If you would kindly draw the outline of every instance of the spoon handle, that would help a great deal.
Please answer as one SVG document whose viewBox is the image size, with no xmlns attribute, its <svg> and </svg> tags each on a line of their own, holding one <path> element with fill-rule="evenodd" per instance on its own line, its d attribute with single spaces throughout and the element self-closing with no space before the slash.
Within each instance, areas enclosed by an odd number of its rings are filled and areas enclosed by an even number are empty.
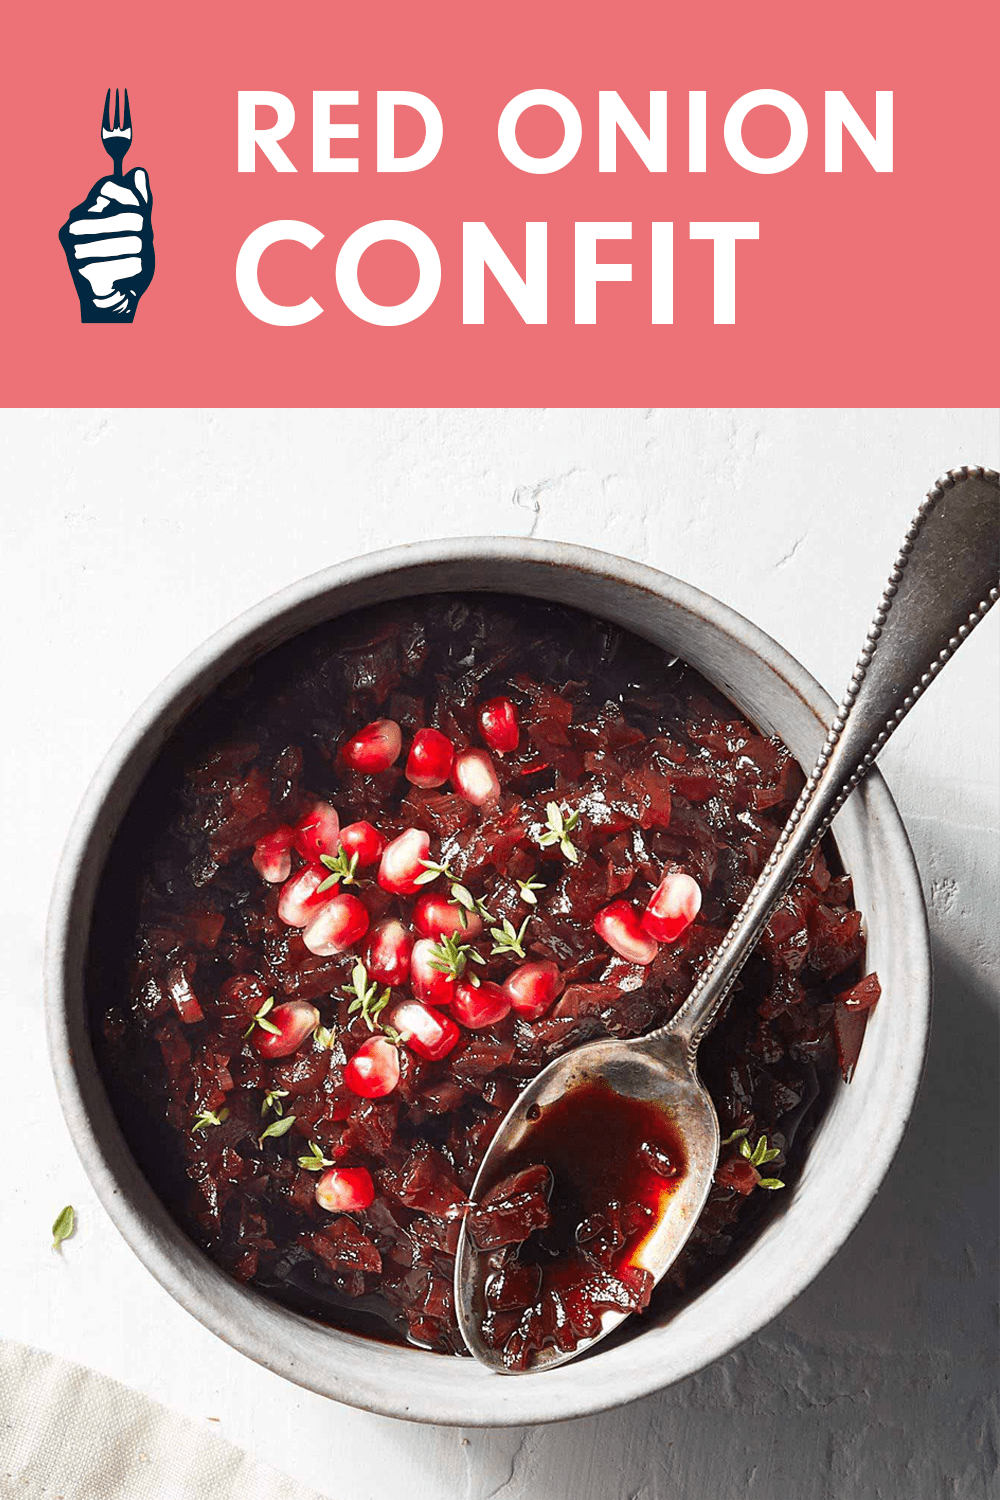
<svg viewBox="0 0 1000 1500">
<path fill-rule="evenodd" d="M 779 901 L 842 805 L 870 768 L 883 745 L 942 668 L 1000 596 L 998 558 L 1000 531 L 1000 476 L 993 470 L 970 466 L 948 473 L 927 495 L 905 537 L 851 679 L 814 768 L 758 880 L 684 1004 L 668 1023 L 646 1039 L 670 1036 L 685 1042 L 690 1062 Z"/>
</svg>

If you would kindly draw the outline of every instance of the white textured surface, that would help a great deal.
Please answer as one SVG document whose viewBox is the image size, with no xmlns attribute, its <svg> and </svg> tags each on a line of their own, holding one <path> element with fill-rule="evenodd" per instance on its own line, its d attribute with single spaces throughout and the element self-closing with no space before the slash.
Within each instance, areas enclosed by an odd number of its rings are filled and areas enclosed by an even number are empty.
<svg viewBox="0 0 1000 1500">
<path fill-rule="evenodd" d="M 986 1497 L 996 1486 L 997 1036 L 998 618 L 987 620 L 897 734 L 882 760 L 914 842 L 929 900 L 938 970 L 937 1005 L 927 1076 L 910 1131 L 881 1194 L 848 1246 L 809 1290 L 759 1337 L 699 1375 L 633 1407 L 560 1427 L 466 1434 L 387 1421 L 332 1405 L 256 1368 L 203 1331 L 156 1286 L 113 1231 L 83 1177 L 56 1109 L 39 1010 L 44 905 L 65 830 L 93 767 L 136 704 L 197 641 L 261 596 L 330 561 L 407 539 L 486 532 L 551 536 L 605 547 L 674 572 L 731 603 L 777 637 L 836 694 L 844 684 L 901 534 L 922 493 L 942 471 L 965 461 L 1000 465 L 1000 431 L 993 411 L 425 411 L 31 412 L 0 414 L 0 458 L 5 514 L 2 585 L 5 704 L 18 704 L 2 743 L 5 812 L 3 1121 L 6 1139 L 0 1267 L 0 1332 L 103 1370 L 187 1413 L 338 1500 L 680 1500 Z M 48 1225 L 66 1201 L 77 1205 L 80 1229 L 59 1258 L 48 1251 Z"/>
</svg>

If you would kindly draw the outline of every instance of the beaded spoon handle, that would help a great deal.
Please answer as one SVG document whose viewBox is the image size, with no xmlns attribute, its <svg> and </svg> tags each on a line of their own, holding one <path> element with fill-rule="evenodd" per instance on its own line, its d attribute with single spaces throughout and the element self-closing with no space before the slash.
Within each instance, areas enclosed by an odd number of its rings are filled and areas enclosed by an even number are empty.
<svg viewBox="0 0 1000 1500">
<path fill-rule="evenodd" d="M 954 652 L 999 598 L 997 553 L 1000 534 L 1000 476 L 990 469 L 968 467 L 949 472 L 928 494 L 906 534 L 851 679 L 812 772 L 758 880 L 687 999 L 668 1024 L 645 1039 L 671 1035 L 685 1038 L 691 1060 L 777 905 L 844 802 L 871 767 L 884 744 Z"/>
</svg>

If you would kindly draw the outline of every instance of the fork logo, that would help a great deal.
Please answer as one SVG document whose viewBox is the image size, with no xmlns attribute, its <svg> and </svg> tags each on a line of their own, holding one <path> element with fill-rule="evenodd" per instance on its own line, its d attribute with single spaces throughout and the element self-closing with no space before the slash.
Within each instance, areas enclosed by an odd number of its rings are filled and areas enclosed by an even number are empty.
<svg viewBox="0 0 1000 1500">
<path fill-rule="evenodd" d="M 116 89 L 113 126 L 110 119 L 110 88 L 105 101 L 101 137 L 114 166 L 113 176 L 98 179 L 82 203 L 71 211 L 59 234 L 80 303 L 82 323 L 132 322 L 139 300 L 152 279 L 155 264 L 151 218 L 152 196 L 147 172 L 140 167 L 123 172 L 123 162 L 132 140 L 132 124 L 127 90 L 121 115 L 119 107 L 119 94 Z"/>
</svg>

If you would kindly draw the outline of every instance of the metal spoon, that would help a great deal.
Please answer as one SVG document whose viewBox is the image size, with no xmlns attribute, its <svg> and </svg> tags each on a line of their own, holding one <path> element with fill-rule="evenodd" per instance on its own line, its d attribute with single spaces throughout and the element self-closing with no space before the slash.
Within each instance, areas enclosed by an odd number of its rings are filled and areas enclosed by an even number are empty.
<svg viewBox="0 0 1000 1500">
<path fill-rule="evenodd" d="M 574 1087 L 598 1081 L 619 1095 L 653 1104 L 668 1117 L 686 1147 L 686 1171 L 675 1191 L 665 1199 L 660 1220 L 644 1240 L 637 1261 L 658 1282 L 684 1246 L 707 1200 L 719 1156 L 719 1129 L 716 1110 L 696 1071 L 696 1053 L 738 974 L 764 930 L 775 907 L 836 814 L 910 708 L 999 597 L 997 556 L 1000 515 L 1000 476 L 994 471 L 970 466 L 947 474 L 929 493 L 907 533 L 846 692 L 812 772 L 761 875 L 690 995 L 668 1024 L 636 1040 L 604 1039 L 585 1044 L 552 1062 L 524 1090 L 503 1121 L 482 1162 L 473 1187 L 473 1200 L 505 1175 L 505 1159 L 526 1142 L 539 1115 Z M 455 1299 L 459 1326 L 471 1354 L 495 1372 L 510 1373 L 482 1335 L 487 1257 L 476 1250 L 464 1224 L 456 1256 Z M 620 1325 L 628 1313 L 604 1312 L 599 1332 L 567 1353 L 547 1346 L 530 1358 L 530 1371 L 554 1367 L 578 1356 Z"/>
</svg>

